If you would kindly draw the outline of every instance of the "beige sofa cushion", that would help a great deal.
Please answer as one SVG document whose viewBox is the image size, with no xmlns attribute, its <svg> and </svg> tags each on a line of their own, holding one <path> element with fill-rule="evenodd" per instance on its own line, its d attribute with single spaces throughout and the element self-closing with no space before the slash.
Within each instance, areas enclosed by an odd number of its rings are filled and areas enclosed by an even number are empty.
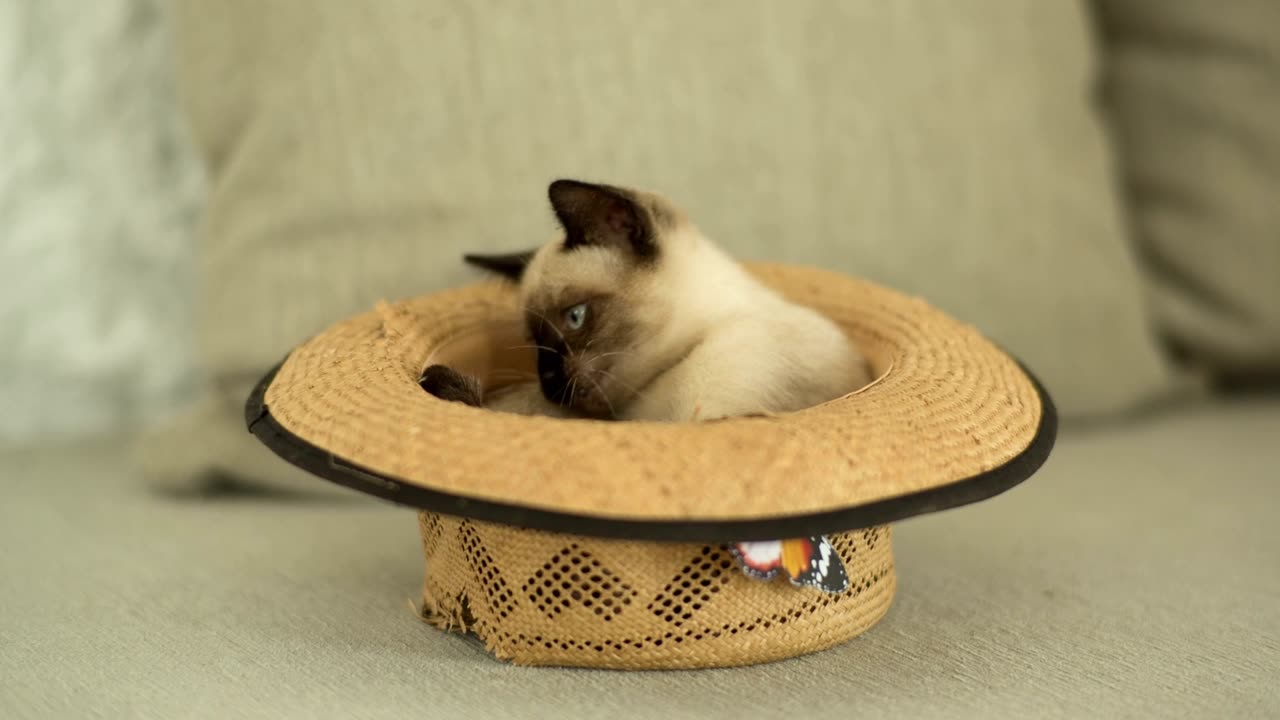
<svg viewBox="0 0 1280 720">
<path fill-rule="evenodd" d="M 1142 254 L 1149 273 L 1153 310 L 1162 330 L 1194 361 L 1223 376 L 1280 376 L 1280 4 L 1272 0 L 1243 0 L 1226 6 L 1200 0 L 1098 0 L 1107 45 L 1108 91 Z"/>
<path fill-rule="evenodd" d="M 492 660 L 477 640 L 442 633 L 417 619 L 408 604 L 421 597 L 423 556 L 414 513 L 350 492 L 344 502 L 275 503 L 216 498 L 186 503 L 138 490 L 136 476 L 112 448 L 64 448 L 0 457 L 8 480 L 0 522 L 0 716 L 11 718 L 461 719 L 668 718 L 707 720 L 898 718 L 950 720 L 1166 718 L 1245 720 L 1280 717 L 1280 537 L 1274 520 L 1280 501 L 1280 400 L 1196 408 L 1139 424 L 1112 423 L 1107 432 L 1065 433 L 1045 468 L 1027 482 L 988 502 L 895 524 L 893 542 L 900 582 L 893 606 L 884 621 L 851 642 L 805 658 L 726 671 L 628 672 L 513 667 Z"/>
<path fill-rule="evenodd" d="M 1125 241 L 1103 132 L 1088 103 L 1094 65 L 1087 17 L 1077 0 L 943 4 L 931 2 L 747 2 L 608 4 L 566 0 L 493 6 L 392 0 L 363 4 L 303 0 L 177 2 L 184 98 L 212 176 L 211 208 L 203 238 L 203 356 L 217 391 L 184 426 L 196 434 L 241 421 L 235 409 L 253 379 L 307 335 L 378 300 L 425 292 L 472 278 L 457 258 L 463 250 L 524 248 L 550 239 L 553 228 L 544 186 L 560 175 L 659 189 L 687 207 L 708 233 L 743 257 L 808 263 L 867 276 L 914 292 L 980 327 L 1031 365 L 1069 416 L 1108 414 L 1163 394 L 1169 381 L 1144 319 L 1135 267 Z M 193 456 L 178 430 L 151 444 L 166 472 L 181 474 Z M 205 449 L 206 462 L 255 463 L 261 450 Z"/>
</svg>

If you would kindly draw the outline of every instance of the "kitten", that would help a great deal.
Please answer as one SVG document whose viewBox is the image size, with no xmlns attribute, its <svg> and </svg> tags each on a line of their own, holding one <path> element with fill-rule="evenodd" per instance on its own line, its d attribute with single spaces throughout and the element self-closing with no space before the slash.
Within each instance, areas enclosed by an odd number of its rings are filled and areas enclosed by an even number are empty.
<svg viewBox="0 0 1280 720">
<path fill-rule="evenodd" d="M 679 209 L 657 194 L 561 179 L 549 186 L 549 199 L 565 235 L 534 251 L 509 255 L 467 256 L 468 262 L 517 281 L 529 337 L 536 347 L 538 380 L 483 398 L 479 383 L 439 364 L 426 370 L 422 386 L 440 398 L 514 412 L 609 419 L 665 421 L 706 420 L 756 413 L 793 411 L 834 399 L 865 385 L 871 379 L 864 359 L 835 324 L 811 309 L 795 305 L 760 283 L 697 229 Z"/>
</svg>

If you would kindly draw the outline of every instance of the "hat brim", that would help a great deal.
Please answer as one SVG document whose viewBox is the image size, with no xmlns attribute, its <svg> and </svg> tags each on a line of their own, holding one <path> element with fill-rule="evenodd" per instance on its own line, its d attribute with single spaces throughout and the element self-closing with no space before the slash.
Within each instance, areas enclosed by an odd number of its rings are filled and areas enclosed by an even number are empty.
<svg viewBox="0 0 1280 720">
<path fill-rule="evenodd" d="M 644 540 L 728 542 L 814 535 L 874 526 L 984 500 L 1029 478 L 1046 460 L 1056 439 L 1057 417 L 1048 393 L 1029 371 L 974 330 L 916 299 L 864 281 L 818 270 L 774 265 L 751 265 L 761 279 L 792 299 L 820 310 L 840 323 L 871 359 L 877 381 L 851 395 L 796 413 L 699 423 L 619 423 L 517 416 L 440 401 L 418 388 L 417 379 L 426 364 L 451 359 L 482 375 L 505 362 L 500 337 L 518 318 L 513 291 L 503 283 L 487 283 L 417 298 L 340 323 L 302 345 L 258 384 L 245 406 L 248 429 L 281 458 L 317 476 L 401 504 L 474 519 L 554 532 Z"/>
</svg>

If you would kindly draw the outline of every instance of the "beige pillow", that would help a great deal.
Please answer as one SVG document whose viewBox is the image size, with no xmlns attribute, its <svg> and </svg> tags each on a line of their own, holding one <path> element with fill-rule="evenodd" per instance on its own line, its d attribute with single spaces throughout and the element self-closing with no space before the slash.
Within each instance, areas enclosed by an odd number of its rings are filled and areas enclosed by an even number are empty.
<svg viewBox="0 0 1280 720">
<path fill-rule="evenodd" d="M 1223 4 L 1196 0 L 1098 0 L 1107 43 L 1108 94 L 1133 207 L 1137 238 L 1147 267 L 1154 315 L 1172 342 L 1198 364 L 1221 376 L 1280 376 L 1280 1 L 1246 0 Z"/>
<path fill-rule="evenodd" d="M 1089 102 L 1094 65 L 1087 17 L 1076 0 L 945 3 L 906 0 L 843 3 L 751 1 L 614 3 L 563 0 L 487 5 L 390 0 L 373 3 L 303 0 L 201 2 L 178 2 L 183 89 L 192 121 L 212 175 L 213 194 L 203 243 L 203 350 L 213 388 L 183 428 L 152 443 L 155 471 L 180 478 L 212 463 L 239 474 L 288 473 L 281 462 L 264 464 L 237 411 L 253 380 L 307 335 L 378 300 L 426 292 L 473 278 L 458 260 L 462 251 L 519 249 L 544 242 L 554 230 L 544 191 L 549 180 L 564 176 L 658 189 L 686 207 L 707 232 L 740 256 L 818 265 L 866 276 L 917 293 L 987 332 L 1035 369 L 1068 416 L 1100 415 L 1129 409 L 1165 392 L 1170 382 L 1148 330 L 1111 180 L 1108 147 Z M 190 448 L 210 432 L 227 444 Z"/>
</svg>

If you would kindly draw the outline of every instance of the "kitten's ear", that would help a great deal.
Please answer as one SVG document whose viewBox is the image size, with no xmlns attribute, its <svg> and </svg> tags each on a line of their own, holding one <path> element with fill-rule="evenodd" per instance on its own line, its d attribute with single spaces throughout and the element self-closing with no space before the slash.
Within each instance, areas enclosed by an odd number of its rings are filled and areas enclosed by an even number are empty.
<svg viewBox="0 0 1280 720">
<path fill-rule="evenodd" d="M 567 249 L 591 245 L 617 248 L 631 253 L 638 258 L 647 258 L 656 254 L 657 244 L 655 221 L 652 214 L 631 191 L 606 185 L 589 184 L 574 180 L 560 179 L 550 184 L 548 193 L 553 209 L 566 234 L 565 245 Z"/>
<path fill-rule="evenodd" d="M 477 254 L 464 254 L 464 261 L 469 264 L 488 271 L 493 272 L 515 282 L 519 282 L 525 269 L 536 253 L 536 249 L 523 252 L 493 255 Z"/>
</svg>

